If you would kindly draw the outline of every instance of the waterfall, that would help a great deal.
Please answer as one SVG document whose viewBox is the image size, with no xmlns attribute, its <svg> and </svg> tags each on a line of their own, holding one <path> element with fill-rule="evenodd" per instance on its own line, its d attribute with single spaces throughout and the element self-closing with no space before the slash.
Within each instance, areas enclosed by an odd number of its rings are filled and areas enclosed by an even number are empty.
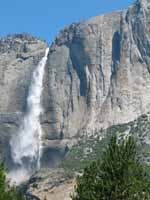
<svg viewBox="0 0 150 200">
<path fill-rule="evenodd" d="M 44 56 L 39 63 L 36 69 L 34 70 L 33 75 L 31 82 L 27 99 L 27 111 L 20 126 L 19 131 L 11 138 L 10 142 L 11 152 L 11 156 L 15 167 L 9 172 L 8 177 L 10 180 L 16 184 L 20 184 L 21 182 L 25 181 L 30 177 L 33 172 L 39 169 L 40 169 L 40 160 L 42 152 L 42 131 L 40 121 L 40 116 L 42 112 L 41 99 L 42 92 L 43 88 L 43 84 L 44 70 L 46 63 L 48 55 L 49 49 L 47 48 Z"/>
</svg>

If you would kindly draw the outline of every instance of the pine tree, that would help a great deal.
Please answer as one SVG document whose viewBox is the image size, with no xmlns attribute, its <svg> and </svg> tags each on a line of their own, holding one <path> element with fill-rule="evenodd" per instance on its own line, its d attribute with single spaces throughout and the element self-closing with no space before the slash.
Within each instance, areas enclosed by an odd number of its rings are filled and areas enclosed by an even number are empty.
<svg viewBox="0 0 150 200">
<path fill-rule="evenodd" d="M 84 171 L 83 175 L 77 178 L 77 183 L 74 194 L 72 196 L 72 200 L 146 200 L 150 199 L 150 181 L 145 174 L 142 166 L 136 158 L 136 145 L 134 139 L 131 137 L 124 139 L 119 145 L 116 137 L 113 137 L 105 152 L 103 154 L 101 160 L 94 162 L 88 167 Z"/>
<path fill-rule="evenodd" d="M 25 200 L 25 198 L 22 194 L 22 193 L 17 190 L 15 186 L 11 187 L 7 184 L 5 171 L 4 168 L 3 164 L 1 164 L 0 167 L 0 200 Z"/>
</svg>

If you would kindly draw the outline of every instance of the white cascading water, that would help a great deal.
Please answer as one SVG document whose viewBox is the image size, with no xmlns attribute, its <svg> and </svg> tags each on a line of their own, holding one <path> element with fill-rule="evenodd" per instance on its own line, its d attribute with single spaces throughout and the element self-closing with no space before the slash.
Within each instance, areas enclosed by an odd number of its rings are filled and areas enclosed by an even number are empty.
<svg viewBox="0 0 150 200">
<path fill-rule="evenodd" d="M 19 184 L 25 181 L 30 177 L 32 173 L 40 168 L 40 160 L 42 152 L 42 131 L 40 121 L 40 116 L 42 112 L 41 99 L 42 92 L 43 88 L 43 80 L 46 62 L 47 60 L 49 49 L 47 48 L 44 56 L 33 73 L 33 75 L 31 83 L 27 100 L 27 112 L 24 118 L 17 134 L 13 137 L 12 138 L 10 142 L 11 150 L 11 154 L 15 167 L 12 171 L 9 172 L 8 177 L 12 183 Z"/>
</svg>

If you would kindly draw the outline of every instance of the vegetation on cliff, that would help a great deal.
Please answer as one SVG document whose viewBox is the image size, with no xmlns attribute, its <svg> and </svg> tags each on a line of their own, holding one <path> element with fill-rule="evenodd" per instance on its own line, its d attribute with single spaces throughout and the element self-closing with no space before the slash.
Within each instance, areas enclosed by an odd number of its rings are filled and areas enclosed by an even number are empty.
<svg viewBox="0 0 150 200">
<path fill-rule="evenodd" d="M 150 164 L 150 144 L 149 140 L 150 124 L 150 113 L 147 113 L 147 115 L 143 115 L 131 122 L 125 124 L 115 125 L 114 125 L 110 127 L 105 130 L 100 130 L 102 131 L 94 134 L 95 135 L 87 136 L 82 136 L 76 145 L 72 147 L 72 148 L 68 153 L 61 163 L 60 167 L 66 169 L 64 170 L 71 173 L 76 172 L 81 172 L 94 161 L 101 157 L 103 152 L 106 148 L 108 144 L 109 144 L 112 137 L 117 136 L 118 138 L 122 138 L 126 136 L 127 135 L 131 135 L 137 142 L 137 154 L 138 158 L 142 163 L 146 164 Z"/>
</svg>

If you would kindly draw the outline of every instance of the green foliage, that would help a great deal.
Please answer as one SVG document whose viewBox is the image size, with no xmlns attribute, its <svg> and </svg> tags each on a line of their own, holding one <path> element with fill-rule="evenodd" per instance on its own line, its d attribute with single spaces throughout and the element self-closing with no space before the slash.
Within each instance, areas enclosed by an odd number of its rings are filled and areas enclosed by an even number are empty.
<svg viewBox="0 0 150 200">
<path fill-rule="evenodd" d="M 72 196 L 72 200 L 146 200 L 150 199 L 150 183 L 149 176 L 147 176 L 143 166 L 137 161 L 136 156 L 136 146 L 133 138 L 131 137 L 122 141 L 118 144 L 117 138 L 113 137 L 110 142 L 110 143 L 103 154 L 100 160 L 93 162 L 90 166 L 85 168 L 83 175 L 77 178 L 77 184 L 75 188 L 75 192 Z"/>
<path fill-rule="evenodd" d="M 11 187 L 7 184 L 6 180 L 5 169 L 4 171 L 4 167 L 1 163 L 0 168 L 0 200 L 25 200 L 25 199 L 21 193 L 21 192 L 18 191 L 15 187 Z"/>
<path fill-rule="evenodd" d="M 37 189 L 38 188 L 38 184 L 37 183 L 33 183 L 32 185 L 32 189 L 33 188 Z"/>
<path fill-rule="evenodd" d="M 91 163 L 101 157 L 103 151 L 106 148 L 112 137 L 113 136 L 121 134 L 120 136 L 124 136 L 124 132 L 128 130 L 129 128 L 129 124 L 123 124 L 121 125 L 115 125 L 105 130 L 101 130 L 101 132 L 100 133 L 96 133 L 93 135 L 89 137 L 90 136 L 84 136 L 81 138 L 80 139 L 76 145 L 72 147 L 65 159 L 63 159 L 62 164 L 61 162 L 60 168 L 64 168 L 66 171 L 70 171 L 72 173 L 79 172 L 83 172 L 83 169 L 90 165 Z"/>
<path fill-rule="evenodd" d="M 62 162 L 60 166 L 60 167 L 65 169 L 66 171 L 77 172 L 82 172 L 84 168 L 88 166 L 99 157 L 101 157 L 101 155 L 103 151 L 104 150 L 111 139 L 111 138 L 114 133 L 108 133 L 110 134 L 106 134 L 101 138 L 102 137 L 97 134 L 94 138 L 94 136 L 88 137 L 82 137 L 78 143 L 78 144 L 73 147 L 69 152 L 67 156 Z"/>
</svg>

